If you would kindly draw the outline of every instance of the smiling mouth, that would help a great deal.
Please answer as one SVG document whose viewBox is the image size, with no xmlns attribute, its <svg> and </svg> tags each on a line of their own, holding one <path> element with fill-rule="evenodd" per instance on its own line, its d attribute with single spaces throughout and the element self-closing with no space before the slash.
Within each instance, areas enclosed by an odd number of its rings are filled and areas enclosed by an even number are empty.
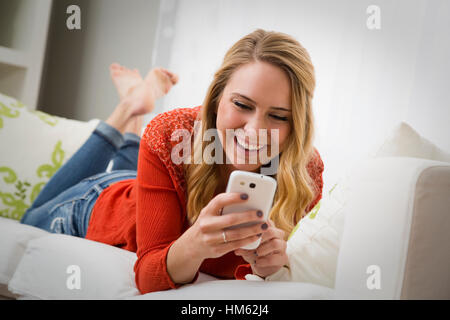
<svg viewBox="0 0 450 320">
<path fill-rule="evenodd" d="M 257 152 L 261 150 L 268 145 L 265 144 L 259 145 L 250 144 L 240 139 L 235 135 L 234 138 L 234 140 L 238 148 L 239 148 L 246 151 L 247 152 Z"/>
</svg>

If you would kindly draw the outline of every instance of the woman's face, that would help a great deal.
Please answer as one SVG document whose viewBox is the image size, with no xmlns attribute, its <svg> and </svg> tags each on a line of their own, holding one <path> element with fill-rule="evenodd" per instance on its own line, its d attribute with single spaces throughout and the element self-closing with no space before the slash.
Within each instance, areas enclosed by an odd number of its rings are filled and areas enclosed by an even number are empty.
<svg viewBox="0 0 450 320">
<path fill-rule="evenodd" d="M 271 154 L 271 144 L 278 143 L 278 153 L 282 151 L 285 146 L 290 133 L 292 120 L 290 100 L 290 83 L 286 74 L 280 68 L 265 62 L 256 61 L 242 66 L 235 71 L 232 75 L 223 91 L 217 110 L 216 127 L 227 159 L 226 168 L 229 173 L 234 170 L 257 171 L 261 165 L 269 161 L 261 162 L 260 154 L 264 152 L 270 159 L 276 156 L 277 154 Z M 266 132 L 266 140 L 262 133 Z M 227 129 L 232 129 L 227 135 Z M 275 130 L 279 133 L 277 138 Z M 230 135 L 231 131 L 236 134 Z"/>
</svg>

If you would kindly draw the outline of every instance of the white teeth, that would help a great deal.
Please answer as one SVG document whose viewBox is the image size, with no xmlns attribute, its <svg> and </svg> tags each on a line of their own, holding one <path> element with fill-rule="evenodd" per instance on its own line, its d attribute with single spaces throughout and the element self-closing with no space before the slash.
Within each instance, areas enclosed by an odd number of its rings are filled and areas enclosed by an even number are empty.
<svg viewBox="0 0 450 320">
<path fill-rule="evenodd" d="M 241 147 L 251 151 L 256 151 L 261 149 L 266 145 L 260 145 L 250 144 L 245 142 L 245 138 L 242 138 L 237 135 L 236 136 L 237 139 L 236 139 L 238 143 Z"/>
</svg>

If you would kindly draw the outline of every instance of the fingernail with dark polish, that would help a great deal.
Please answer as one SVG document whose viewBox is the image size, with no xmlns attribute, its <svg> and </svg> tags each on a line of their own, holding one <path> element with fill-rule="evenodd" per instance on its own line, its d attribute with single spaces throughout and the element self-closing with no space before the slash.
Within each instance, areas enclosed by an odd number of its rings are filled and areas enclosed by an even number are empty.
<svg viewBox="0 0 450 320">
<path fill-rule="evenodd" d="M 263 215 L 263 212 L 260 210 L 257 211 L 257 216 L 260 217 L 264 216 Z"/>
<path fill-rule="evenodd" d="M 243 200 L 247 200 L 248 199 L 248 195 L 244 193 L 243 192 L 240 196 L 241 199 Z"/>
<path fill-rule="evenodd" d="M 262 235 L 262 233 L 256 235 L 259 237 L 263 236 Z"/>
<path fill-rule="evenodd" d="M 268 226 L 265 222 L 264 225 L 263 223 L 261 227 L 264 231 L 265 230 L 269 227 Z"/>
</svg>

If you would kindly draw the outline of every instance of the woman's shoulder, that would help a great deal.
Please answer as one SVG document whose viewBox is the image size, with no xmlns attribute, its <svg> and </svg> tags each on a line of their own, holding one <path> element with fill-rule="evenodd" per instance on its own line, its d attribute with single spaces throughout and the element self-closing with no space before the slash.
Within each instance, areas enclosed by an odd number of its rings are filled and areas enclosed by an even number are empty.
<svg viewBox="0 0 450 320">
<path fill-rule="evenodd" d="M 322 174 L 324 170 L 324 164 L 320 155 L 320 154 L 316 148 L 314 146 L 313 151 L 309 162 L 307 165 L 307 170 L 310 176 L 313 180 L 315 182 L 315 186 L 320 190 L 323 186 L 323 179 Z"/>
<path fill-rule="evenodd" d="M 172 141 L 172 134 L 177 130 L 187 130 L 192 133 L 195 122 L 198 118 L 201 108 L 201 106 L 190 108 L 178 108 L 159 114 L 149 122 L 143 135 L 143 139 L 147 144 L 152 152 L 169 151 L 173 146 L 175 141 Z"/>
<path fill-rule="evenodd" d="M 320 155 L 319 151 L 314 146 L 311 158 L 307 166 L 308 168 L 308 170 L 312 171 L 317 174 L 319 174 L 323 172 L 324 170 L 324 164 Z"/>
<path fill-rule="evenodd" d="M 153 119 L 148 124 L 143 135 L 141 144 L 144 143 L 149 151 L 158 157 L 162 161 L 171 177 L 175 187 L 180 193 L 184 195 L 186 190 L 186 186 L 184 174 L 184 170 L 182 164 L 177 164 L 172 161 L 172 149 L 180 142 L 172 138 L 173 133 L 177 130 L 183 130 L 182 135 L 185 136 L 186 134 L 191 135 L 196 121 L 197 120 L 201 110 L 201 105 L 193 108 L 180 108 L 159 114 Z"/>
<path fill-rule="evenodd" d="M 315 205 L 319 202 L 322 197 L 323 187 L 324 184 L 323 179 L 324 164 L 318 150 L 314 147 L 311 158 L 307 166 L 307 170 L 313 182 L 312 188 L 314 189 L 315 197 L 311 204 L 306 209 L 306 213 L 313 209 Z"/>
</svg>

